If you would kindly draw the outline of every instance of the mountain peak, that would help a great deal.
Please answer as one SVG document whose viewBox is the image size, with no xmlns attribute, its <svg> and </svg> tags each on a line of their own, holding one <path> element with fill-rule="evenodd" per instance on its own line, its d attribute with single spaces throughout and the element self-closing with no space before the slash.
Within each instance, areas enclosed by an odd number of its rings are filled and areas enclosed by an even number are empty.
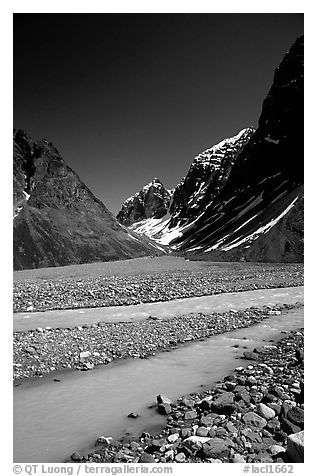
<svg viewBox="0 0 317 476">
<path fill-rule="evenodd" d="M 161 181 L 155 177 L 155 178 L 134 195 L 125 200 L 120 211 L 117 216 L 117 219 L 123 224 L 127 226 L 147 218 L 162 218 L 168 211 L 172 196 L 172 192 L 166 189 Z"/>
</svg>

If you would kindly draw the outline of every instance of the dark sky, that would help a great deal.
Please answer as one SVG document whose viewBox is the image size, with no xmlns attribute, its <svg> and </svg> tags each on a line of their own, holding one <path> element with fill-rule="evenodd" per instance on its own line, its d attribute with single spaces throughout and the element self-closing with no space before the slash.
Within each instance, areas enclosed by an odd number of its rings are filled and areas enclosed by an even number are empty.
<svg viewBox="0 0 317 476">
<path fill-rule="evenodd" d="M 274 71 L 287 51 L 298 36 L 303 33 L 303 14 L 263 14 L 14 14 L 14 127 L 23 129 L 35 139 L 45 138 L 54 143 L 67 163 L 74 169 L 93 192 L 112 212 L 117 213 L 124 199 L 133 194 L 155 177 L 159 177 L 167 188 L 173 188 L 186 173 L 195 155 L 225 138 L 250 125 L 256 126 L 264 99 L 272 83 Z"/>
</svg>

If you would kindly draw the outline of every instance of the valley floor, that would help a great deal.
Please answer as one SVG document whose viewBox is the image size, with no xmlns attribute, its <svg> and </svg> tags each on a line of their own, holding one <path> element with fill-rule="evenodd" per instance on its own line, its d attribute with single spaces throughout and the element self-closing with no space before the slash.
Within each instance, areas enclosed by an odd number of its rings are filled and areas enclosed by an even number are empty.
<svg viewBox="0 0 317 476">
<path fill-rule="evenodd" d="M 102 307 L 154 302 L 214 294 L 259 289 L 264 289 L 303 285 L 303 264 L 223 263 L 189 261 L 172 256 L 155 258 L 144 258 L 114 262 L 20 271 L 14 273 L 14 312 L 29 312 L 56 309 L 71 309 L 91 307 Z"/>
<path fill-rule="evenodd" d="M 101 438 L 97 447 L 84 457 L 76 453 L 72 455 L 72 461 L 115 462 L 276 462 L 288 461 L 285 451 L 288 434 L 299 432 L 303 426 L 303 364 L 297 357 L 302 355 L 303 333 L 289 333 L 287 338 L 276 346 L 270 346 L 244 356 L 256 362 L 240 370 L 203 394 L 194 393 L 175 402 L 165 402 L 160 411 L 167 414 L 167 424 L 159 437 L 148 434 L 114 443 Z M 247 290 L 303 286 L 303 264 L 210 263 L 190 262 L 173 257 L 163 259 L 131 260 L 117 264 L 100 263 L 95 265 L 15 272 L 14 310 L 32 312 L 37 310 L 77 308 L 133 304 L 144 302 L 168 301 L 172 299 Z M 14 332 L 14 365 L 13 372 L 16 386 L 47 375 L 58 380 L 59 373 L 74 369 L 87 371 L 119 359 L 147 358 L 161 352 L 171 352 L 179 346 L 237 329 L 249 327 L 269 317 L 282 315 L 291 309 L 303 309 L 303 302 L 294 303 L 285 299 L 274 305 L 252 305 L 242 309 L 223 312 L 188 312 L 165 319 L 154 316 L 135 322 L 98 322 L 64 328 L 55 326 Z"/>
</svg>

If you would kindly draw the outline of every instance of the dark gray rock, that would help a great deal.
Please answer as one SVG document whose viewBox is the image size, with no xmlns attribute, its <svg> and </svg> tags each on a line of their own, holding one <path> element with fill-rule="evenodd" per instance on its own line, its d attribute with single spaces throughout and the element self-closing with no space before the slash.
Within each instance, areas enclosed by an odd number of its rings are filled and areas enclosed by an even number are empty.
<svg viewBox="0 0 317 476">
<path fill-rule="evenodd" d="M 236 407 L 234 403 L 234 394 L 231 392 L 224 392 L 217 398 L 212 402 L 212 411 L 219 414 L 223 414 L 227 415 L 233 413 L 236 409 Z"/>
<path fill-rule="evenodd" d="M 243 417 L 244 422 L 250 427 L 252 428 L 260 429 L 264 428 L 267 424 L 267 422 L 265 419 L 253 412 L 247 412 Z"/>
<path fill-rule="evenodd" d="M 228 439 L 223 439 L 215 437 L 213 438 L 212 438 L 207 442 L 203 444 L 203 448 L 202 451 L 205 458 L 228 458 L 230 453 L 230 449 L 233 445 L 232 441 Z"/>
<path fill-rule="evenodd" d="M 171 405 L 168 403 L 159 403 L 157 409 L 158 407 L 158 412 L 163 415 L 167 415 L 171 413 L 172 411 Z"/>
<path fill-rule="evenodd" d="M 154 463 L 155 461 L 155 460 L 154 456 L 146 452 L 143 452 L 140 457 L 139 459 L 139 463 Z"/>
</svg>

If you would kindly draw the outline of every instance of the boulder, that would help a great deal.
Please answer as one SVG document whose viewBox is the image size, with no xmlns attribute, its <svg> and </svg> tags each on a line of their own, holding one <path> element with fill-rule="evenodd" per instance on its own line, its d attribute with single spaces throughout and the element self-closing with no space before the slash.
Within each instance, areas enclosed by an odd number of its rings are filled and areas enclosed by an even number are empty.
<svg viewBox="0 0 317 476">
<path fill-rule="evenodd" d="M 174 461 L 178 463 L 181 463 L 185 462 L 186 458 L 185 454 L 181 452 L 182 453 L 179 453 L 175 456 Z"/>
<path fill-rule="evenodd" d="M 263 418 L 257 414 L 253 412 L 247 412 L 243 417 L 244 422 L 249 426 L 257 429 L 261 429 L 265 427 L 267 423 L 267 421 Z"/>
<path fill-rule="evenodd" d="M 206 427 L 202 426 L 197 429 L 196 434 L 197 436 L 206 437 L 208 435 L 209 429 Z"/>
<path fill-rule="evenodd" d="M 246 461 L 246 460 L 243 455 L 238 454 L 234 454 L 231 460 L 232 463 L 245 463 Z"/>
<path fill-rule="evenodd" d="M 286 416 L 289 421 L 303 429 L 304 425 L 304 410 L 299 407 L 292 407 L 292 408 L 288 410 Z"/>
<path fill-rule="evenodd" d="M 230 453 L 230 447 L 234 445 L 230 439 L 224 439 L 215 437 L 210 439 L 205 443 L 203 445 L 202 451 L 205 458 L 216 458 L 214 459 L 228 458 Z"/>
<path fill-rule="evenodd" d="M 209 414 L 205 416 L 201 416 L 200 420 L 200 424 L 204 426 L 212 426 L 215 419 L 215 415 L 211 414 Z"/>
<path fill-rule="evenodd" d="M 258 358 L 258 354 L 254 352 L 250 351 L 245 351 L 243 354 L 243 358 L 250 360 L 257 360 Z"/>
<path fill-rule="evenodd" d="M 168 403 L 161 403 L 159 404 L 158 405 L 158 412 L 163 415 L 167 415 L 171 413 L 172 411 L 171 405 Z"/>
<path fill-rule="evenodd" d="M 263 403 L 259 403 L 257 406 L 257 412 L 259 415 L 267 420 L 271 419 L 275 417 L 275 412 L 274 410 Z"/>
<path fill-rule="evenodd" d="M 169 443 L 173 443 L 178 440 L 179 436 L 179 435 L 180 434 L 177 433 L 169 435 L 167 439 Z"/>
<path fill-rule="evenodd" d="M 291 421 L 284 417 L 282 417 L 281 420 L 281 429 L 289 435 L 295 433 L 297 433 L 301 431 L 301 428 L 298 426 L 292 423 Z"/>
<path fill-rule="evenodd" d="M 167 462 L 168 461 L 173 461 L 174 459 L 174 451 L 173 449 L 169 449 L 171 450 L 166 451 L 164 455 Z"/>
<path fill-rule="evenodd" d="M 163 394 L 159 394 L 158 396 L 157 394 L 156 400 L 157 398 L 157 403 L 160 404 L 167 404 L 172 405 L 173 403 L 173 401 L 168 398 L 168 397 Z"/>
<path fill-rule="evenodd" d="M 234 403 L 234 394 L 231 392 L 224 392 L 212 402 L 212 411 L 216 413 L 221 414 L 228 415 L 232 413 L 236 410 L 236 406 Z"/>
<path fill-rule="evenodd" d="M 97 443 L 98 443 L 106 445 L 106 444 L 108 445 L 112 442 L 113 438 L 111 437 L 100 436 L 99 438 L 98 436 Z"/>
<path fill-rule="evenodd" d="M 193 407 L 195 403 L 194 400 L 184 397 L 182 400 L 182 404 L 189 408 Z"/>
<path fill-rule="evenodd" d="M 187 438 L 182 442 L 182 448 L 188 452 L 188 454 L 192 456 L 204 446 L 202 445 L 211 439 L 208 437 L 202 437 L 194 435 Z"/>
<path fill-rule="evenodd" d="M 82 459 L 81 455 L 79 453 L 75 452 L 71 455 L 72 462 L 73 461 L 81 461 Z"/>
<path fill-rule="evenodd" d="M 184 419 L 187 420 L 195 419 L 198 416 L 196 411 L 194 410 L 189 411 L 185 412 Z"/>
<path fill-rule="evenodd" d="M 261 436 L 257 433 L 253 431 L 249 428 L 243 428 L 241 431 L 241 435 L 245 436 L 247 439 L 253 442 L 261 442 L 262 440 Z"/>
<path fill-rule="evenodd" d="M 212 405 L 213 397 L 211 396 L 203 399 L 199 405 L 200 407 L 203 411 L 207 410 L 207 411 L 211 409 Z"/>
<path fill-rule="evenodd" d="M 181 431 L 181 438 L 183 438 L 183 439 L 191 436 L 191 428 L 182 428 Z"/>
<path fill-rule="evenodd" d="M 85 362 L 83 364 L 82 370 L 92 370 L 94 368 L 94 364 L 93 363 Z"/>
<path fill-rule="evenodd" d="M 280 423 L 277 419 L 273 418 L 274 419 L 270 419 L 267 423 L 266 429 L 271 433 L 274 433 L 280 429 Z"/>
<path fill-rule="evenodd" d="M 296 463 L 303 463 L 304 461 L 304 431 L 300 431 L 300 432 L 293 434 L 289 435 L 287 439 L 287 455 L 290 461 Z"/>
<path fill-rule="evenodd" d="M 139 463 L 151 463 L 155 462 L 155 458 L 150 454 L 145 452 L 143 453 L 142 453 L 139 459 Z"/>
<path fill-rule="evenodd" d="M 34 354 L 36 352 L 35 348 L 30 346 L 31 347 L 27 347 L 24 349 L 24 353 L 25 352 L 29 354 Z"/>
<path fill-rule="evenodd" d="M 287 450 L 282 446 L 278 445 L 275 444 L 268 448 L 268 451 L 274 456 L 281 453 L 283 453 Z"/>
<path fill-rule="evenodd" d="M 288 396 L 285 391 L 281 387 L 275 386 L 274 388 L 270 390 L 270 393 L 279 398 L 283 400 L 285 400 L 289 398 L 289 394 Z"/>
<path fill-rule="evenodd" d="M 127 416 L 130 418 L 135 418 L 133 419 L 138 418 L 139 415 L 133 412 L 132 412 Z"/>
</svg>

